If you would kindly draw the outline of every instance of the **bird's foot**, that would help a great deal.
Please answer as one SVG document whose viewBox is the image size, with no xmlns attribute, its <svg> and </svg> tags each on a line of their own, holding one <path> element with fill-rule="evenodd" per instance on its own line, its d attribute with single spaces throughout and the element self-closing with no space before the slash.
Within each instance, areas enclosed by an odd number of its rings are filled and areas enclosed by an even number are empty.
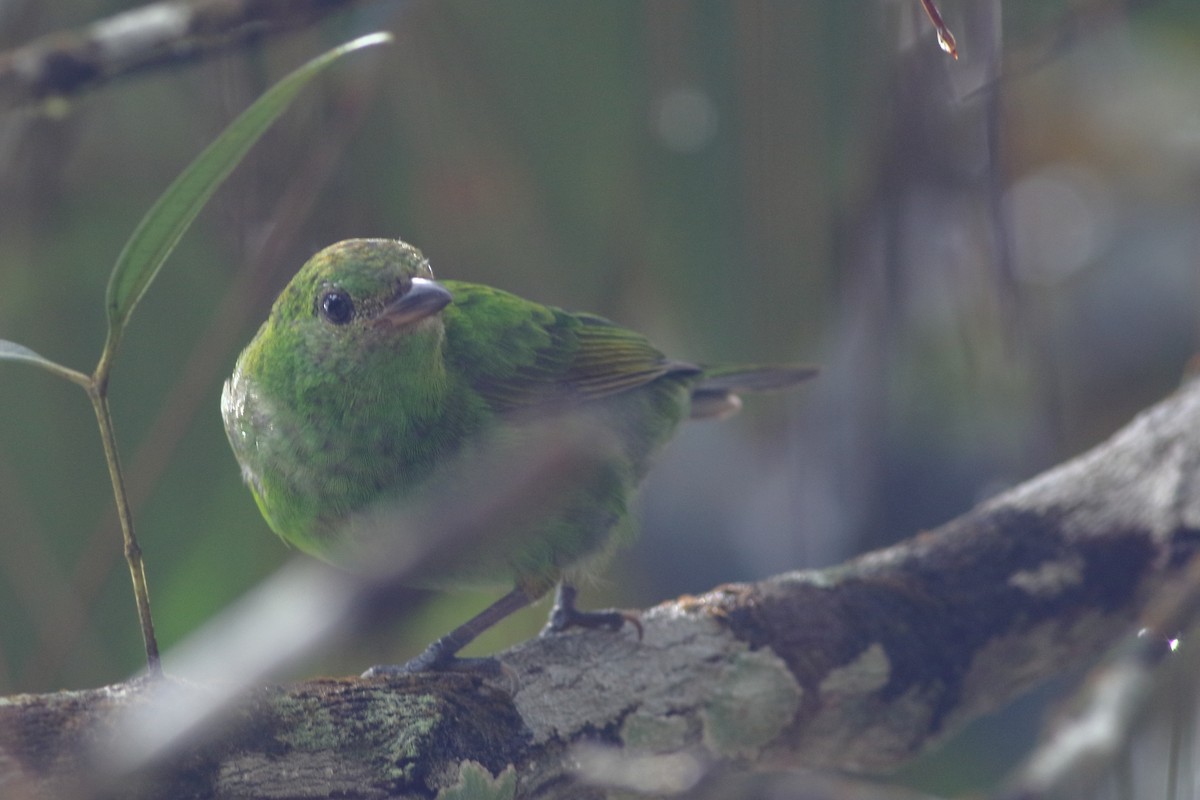
<svg viewBox="0 0 1200 800">
<path fill-rule="evenodd" d="M 539 635 L 544 636 L 562 632 L 574 628 L 596 629 L 603 627 L 617 632 L 627 623 L 636 629 L 639 641 L 643 639 L 644 631 L 639 616 L 632 612 L 611 609 L 594 611 L 582 611 L 576 608 L 575 601 L 576 589 L 566 584 L 560 584 L 547 622 Z"/>
<path fill-rule="evenodd" d="M 515 674 L 495 658 L 458 658 L 456 654 L 470 643 L 483 631 L 515 611 L 528 605 L 531 601 L 530 596 L 520 589 L 514 589 L 478 614 L 428 646 L 420 655 L 401 665 L 375 665 L 362 674 L 362 678 L 407 675 L 425 672 L 456 672 L 467 673 L 485 678 L 499 678 L 515 683 Z"/>
<path fill-rule="evenodd" d="M 451 672 L 466 673 L 486 678 L 507 677 L 505 667 L 497 659 L 489 657 L 479 658 L 459 658 L 456 654 L 461 645 L 450 635 L 432 643 L 420 654 L 401 665 L 374 665 L 364 672 L 361 677 L 368 678 L 389 676 L 409 675 L 426 672 Z"/>
</svg>

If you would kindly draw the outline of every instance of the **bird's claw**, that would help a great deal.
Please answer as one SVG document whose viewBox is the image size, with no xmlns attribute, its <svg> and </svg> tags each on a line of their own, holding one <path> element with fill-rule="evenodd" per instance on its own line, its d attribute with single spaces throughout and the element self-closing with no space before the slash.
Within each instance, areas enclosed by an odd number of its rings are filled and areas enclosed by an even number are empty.
<svg viewBox="0 0 1200 800">
<path fill-rule="evenodd" d="M 638 615 L 632 612 L 611 609 L 596 611 L 581 611 L 575 607 L 576 589 L 566 582 L 559 584 L 554 604 L 547 622 L 539 635 L 544 636 L 562 632 L 574 627 L 589 629 L 604 628 L 617 632 L 627 623 L 636 627 L 639 642 L 643 639 L 644 631 Z"/>
<path fill-rule="evenodd" d="M 581 611 L 571 606 L 562 606 L 556 605 L 539 635 L 546 636 L 563 632 L 572 628 L 581 628 L 590 629 L 605 628 L 612 631 L 618 631 L 627 624 L 633 626 L 637 632 L 638 642 L 644 638 L 644 630 L 639 615 L 633 612 L 612 609 L 593 611 Z"/>
</svg>

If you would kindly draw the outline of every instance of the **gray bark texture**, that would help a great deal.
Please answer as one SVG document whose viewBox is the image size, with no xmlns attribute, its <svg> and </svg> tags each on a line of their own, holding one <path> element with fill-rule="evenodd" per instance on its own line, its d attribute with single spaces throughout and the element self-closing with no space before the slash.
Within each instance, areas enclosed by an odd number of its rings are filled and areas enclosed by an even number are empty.
<svg viewBox="0 0 1200 800">
<path fill-rule="evenodd" d="M 644 633 L 593 631 L 535 639 L 499 654 L 508 674 L 496 682 L 465 674 L 425 674 L 389 679 L 326 679 L 254 689 L 216 722 L 156 763 L 132 765 L 110 755 L 141 714 L 167 714 L 180 697 L 204 697 L 204 687 L 140 684 L 0 699 L 0 792 L 4 797 L 547 798 L 626 796 L 632 790 L 661 796 L 688 789 L 707 770 L 815 769 L 875 773 L 901 765 L 960 727 L 1053 675 L 1083 666 L 1137 629 L 1144 606 L 1163 586 L 1179 580 L 1200 539 L 1200 383 L 1194 382 L 1144 413 L 1105 443 L 938 528 L 834 568 L 783 574 L 758 583 L 723 585 L 702 596 L 681 598 L 643 612 Z"/>
</svg>

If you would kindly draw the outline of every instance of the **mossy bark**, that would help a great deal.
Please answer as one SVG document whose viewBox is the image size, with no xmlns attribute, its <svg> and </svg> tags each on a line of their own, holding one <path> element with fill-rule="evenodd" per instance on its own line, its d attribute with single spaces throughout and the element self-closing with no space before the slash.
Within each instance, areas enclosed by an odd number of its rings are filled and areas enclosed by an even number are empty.
<svg viewBox="0 0 1200 800">
<path fill-rule="evenodd" d="M 426 674 L 390 679 L 330 679 L 255 689 L 198 731 L 144 764 L 133 732 L 171 715 L 173 704 L 204 699 L 206 689 L 170 680 L 0 700 L 0 787 L 6 797 L 297 797 L 588 798 L 639 790 L 663 795 L 686 788 L 708 769 L 811 768 L 875 773 L 903 764 L 961 726 L 1049 677 L 1083 666 L 1136 630 L 1145 606 L 1163 586 L 1178 581 L 1200 541 L 1200 385 L 1193 384 L 1147 412 L 1097 449 L 993 499 L 944 526 L 828 570 L 789 573 L 755 584 L 729 585 L 649 609 L 642 617 L 645 633 L 593 631 L 532 640 L 499 655 L 505 672 L 495 681 L 463 674 Z"/>
</svg>

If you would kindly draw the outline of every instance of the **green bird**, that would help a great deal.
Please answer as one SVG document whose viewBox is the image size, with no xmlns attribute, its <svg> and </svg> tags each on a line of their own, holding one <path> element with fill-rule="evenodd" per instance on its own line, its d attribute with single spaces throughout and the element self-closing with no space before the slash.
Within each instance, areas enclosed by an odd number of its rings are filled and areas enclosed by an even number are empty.
<svg viewBox="0 0 1200 800">
<path fill-rule="evenodd" d="M 618 628 L 631 618 L 619 612 L 586 612 L 575 609 L 575 581 L 598 567 L 613 548 L 631 535 L 629 506 L 652 458 L 684 419 L 721 417 L 740 408 L 737 392 L 785 388 L 812 376 L 816 370 L 801 366 L 702 367 L 665 357 L 642 336 L 598 316 L 542 305 L 485 285 L 435 279 L 421 251 L 399 240 L 344 240 L 313 255 L 282 291 L 263 326 L 240 356 L 222 394 L 221 408 L 227 434 L 244 478 L 269 526 L 284 540 L 318 558 L 333 560 L 356 535 L 356 522 L 383 505 L 412 503 L 441 478 L 454 481 L 451 465 L 479 451 L 488 441 L 520 439 L 549 417 L 579 411 L 612 435 L 602 457 L 536 519 L 519 531 L 460 554 L 416 583 L 434 588 L 501 585 L 512 591 L 402 666 L 373 667 L 368 675 L 445 668 L 457 662 L 456 653 L 489 626 L 559 586 L 547 632 L 578 626 Z"/>
</svg>

